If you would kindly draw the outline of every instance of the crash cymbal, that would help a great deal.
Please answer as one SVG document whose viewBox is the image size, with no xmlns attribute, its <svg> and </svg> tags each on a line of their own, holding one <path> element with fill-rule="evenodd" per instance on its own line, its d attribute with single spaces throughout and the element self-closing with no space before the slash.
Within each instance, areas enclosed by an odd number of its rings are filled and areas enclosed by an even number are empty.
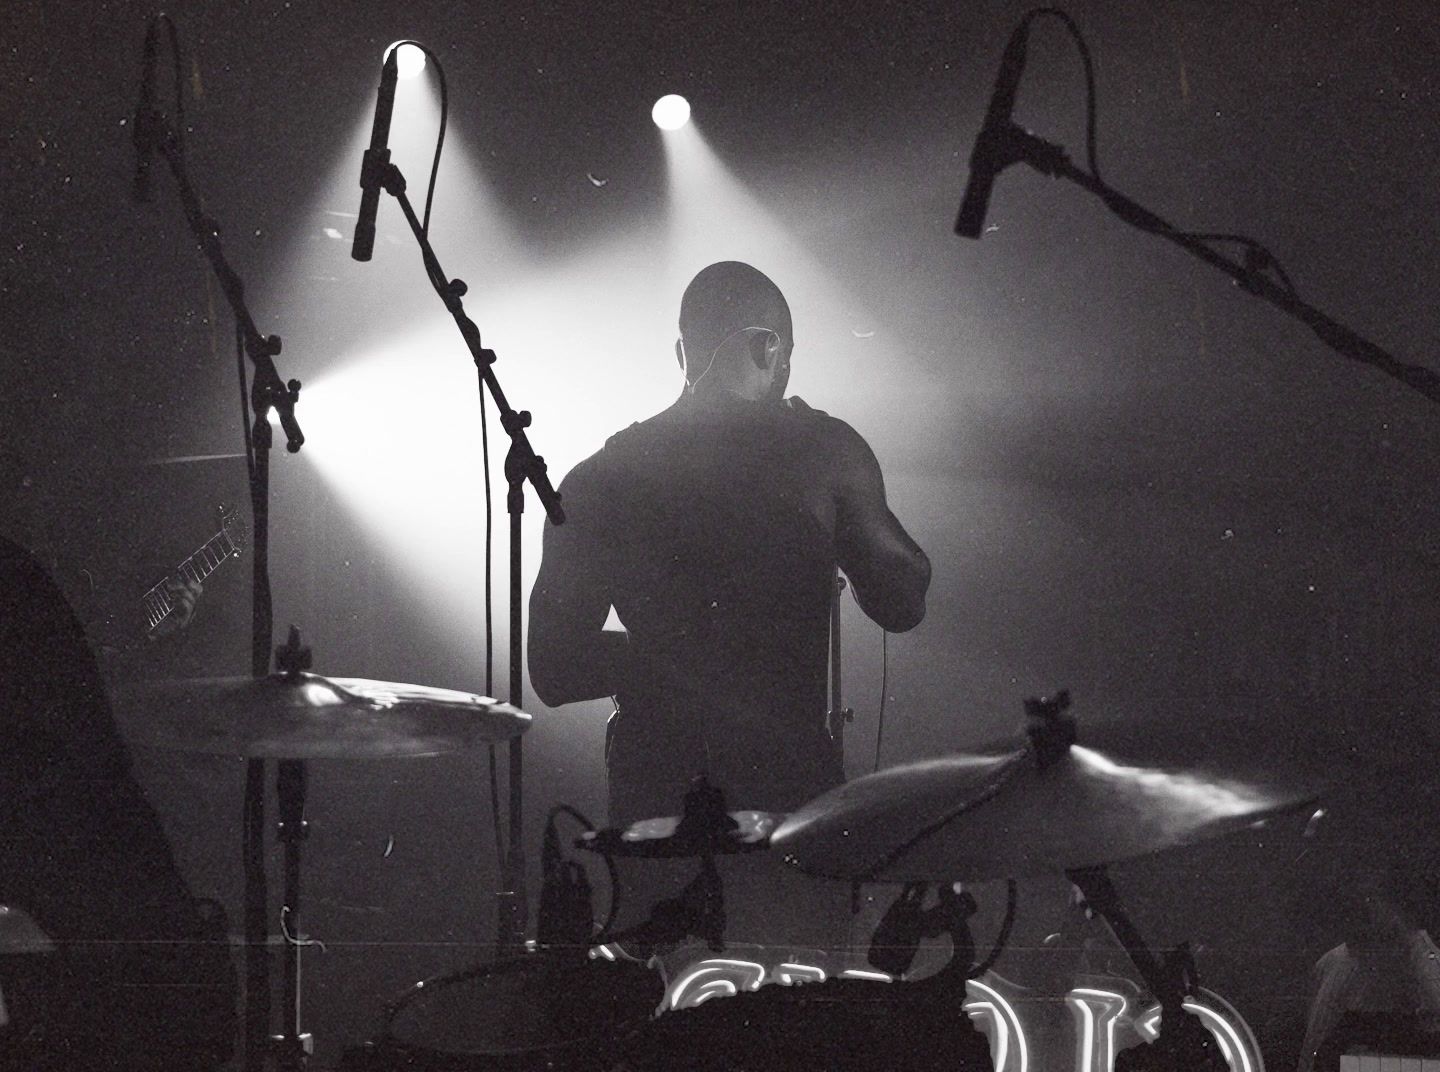
<svg viewBox="0 0 1440 1072">
<path fill-rule="evenodd" d="M 1313 801 L 1322 791 L 1358 774 L 1357 758 L 1344 742 L 1316 733 L 1280 732 L 1264 719 L 1188 720 L 1177 725 L 1080 723 L 1074 743 L 1060 742 L 1049 765 L 1041 765 L 1036 745 L 1021 737 L 973 754 L 957 754 L 891 768 L 839 786 L 793 811 L 772 835 L 771 844 L 787 861 L 810 874 L 851 880 L 902 881 L 982 880 L 1052 873 L 1115 862 L 1217 837 Z M 1370 757 L 1377 766 L 1397 765 L 1394 754 Z"/>
<path fill-rule="evenodd" d="M 771 834 L 785 817 L 783 813 L 752 811 L 734 811 L 726 813 L 729 822 L 721 829 L 703 831 L 682 829 L 682 817 L 665 817 L 642 820 L 627 826 L 587 832 L 577 839 L 577 847 L 620 857 L 667 858 L 738 854 L 766 849 Z"/>
<path fill-rule="evenodd" d="M 469 693 L 418 685 L 354 678 L 328 678 L 309 673 L 252 678 L 242 677 L 170 680 L 127 686 L 117 691 L 116 710 L 137 742 L 182 751 L 260 758 L 291 759 L 351 758 L 368 759 L 438 755 L 514 738 L 529 728 L 531 717 L 512 706 Z"/>
</svg>

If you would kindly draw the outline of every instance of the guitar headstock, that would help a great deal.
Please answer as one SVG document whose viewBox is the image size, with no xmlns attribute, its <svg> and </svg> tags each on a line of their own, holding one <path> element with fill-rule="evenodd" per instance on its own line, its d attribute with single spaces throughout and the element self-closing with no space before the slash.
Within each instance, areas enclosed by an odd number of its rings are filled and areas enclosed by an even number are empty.
<svg viewBox="0 0 1440 1072">
<path fill-rule="evenodd" d="M 248 523 L 237 507 L 231 505 L 221 504 L 218 508 L 220 528 L 234 548 L 234 554 L 238 557 L 247 547 L 250 533 Z"/>
</svg>

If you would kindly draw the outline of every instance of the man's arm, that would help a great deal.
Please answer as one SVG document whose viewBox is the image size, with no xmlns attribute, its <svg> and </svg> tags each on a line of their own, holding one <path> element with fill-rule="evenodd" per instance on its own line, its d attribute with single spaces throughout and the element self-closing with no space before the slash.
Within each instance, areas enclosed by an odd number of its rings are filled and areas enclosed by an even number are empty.
<svg viewBox="0 0 1440 1072">
<path fill-rule="evenodd" d="M 549 707 L 612 695 L 618 690 L 628 645 L 625 632 L 604 629 L 611 605 L 603 559 L 603 522 L 593 466 L 589 460 L 576 467 L 560 486 L 568 517 L 564 525 L 545 524 L 541 567 L 531 594 L 527 652 L 531 683 L 538 698 Z"/>
<path fill-rule="evenodd" d="M 925 597 L 931 578 L 931 565 L 923 550 L 912 539 L 888 507 L 882 474 L 876 456 L 862 437 L 840 421 L 839 465 L 835 490 L 837 552 L 839 564 L 854 587 L 855 597 L 864 612 L 887 631 L 904 632 L 918 625 L 925 615 Z"/>
</svg>

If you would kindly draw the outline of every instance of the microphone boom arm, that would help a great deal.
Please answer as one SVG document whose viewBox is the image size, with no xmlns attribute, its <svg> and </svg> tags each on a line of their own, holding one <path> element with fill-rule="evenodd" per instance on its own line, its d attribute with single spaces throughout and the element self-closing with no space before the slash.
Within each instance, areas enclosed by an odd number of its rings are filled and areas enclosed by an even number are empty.
<svg viewBox="0 0 1440 1072">
<path fill-rule="evenodd" d="M 262 337 L 245 303 L 243 282 L 227 262 L 220 240 L 220 226 L 206 214 L 184 168 L 183 157 L 173 132 L 163 117 L 152 111 L 141 119 L 153 139 L 153 147 L 164 156 L 175 179 L 186 217 L 202 251 L 210 262 L 235 317 L 243 339 L 246 353 L 253 365 L 251 400 L 257 424 L 267 424 L 266 415 L 271 407 L 275 410 L 286 435 L 288 452 L 297 453 L 306 440 L 293 412 L 300 388 L 299 381 L 282 382 L 272 360 L 281 350 L 281 340 L 276 334 Z"/>
<path fill-rule="evenodd" d="M 1231 277 L 1236 284 L 1302 322 L 1333 350 L 1349 359 L 1373 366 L 1436 403 L 1440 403 L 1440 375 L 1429 367 L 1405 362 L 1303 300 L 1247 264 L 1218 253 L 1200 237 L 1184 232 L 1104 182 L 1097 176 L 1074 165 L 1063 148 L 1037 136 L 1011 122 L 986 134 L 999 140 L 998 149 L 1005 154 L 1003 166 L 1020 161 L 1051 177 L 1066 179 L 1098 196 L 1112 212 L 1134 227 L 1166 239 Z"/>
<path fill-rule="evenodd" d="M 493 370 L 497 354 L 482 345 L 480 330 L 465 312 L 462 300 L 468 288 L 462 280 L 447 278 L 407 195 L 405 178 L 396 164 L 385 163 L 381 172 L 382 188 L 397 199 L 418 244 L 429 279 L 454 320 L 471 353 L 480 378 L 499 411 L 501 423 L 512 442 L 504 467 L 509 490 L 506 506 L 510 516 L 510 576 L 509 703 L 523 707 L 522 626 L 521 516 L 524 508 L 524 483 L 531 483 L 551 522 L 558 526 L 566 521 L 560 496 L 551 483 L 544 460 L 535 452 L 525 431 L 531 422 L 531 413 L 512 409 Z M 522 824 L 523 755 L 520 736 L 508 741 L 508 848 L 502 862 L 504 890 L 497 893 L 497 943 L 502 953 L 522 952 L 528 921 Z"/>
</svg>

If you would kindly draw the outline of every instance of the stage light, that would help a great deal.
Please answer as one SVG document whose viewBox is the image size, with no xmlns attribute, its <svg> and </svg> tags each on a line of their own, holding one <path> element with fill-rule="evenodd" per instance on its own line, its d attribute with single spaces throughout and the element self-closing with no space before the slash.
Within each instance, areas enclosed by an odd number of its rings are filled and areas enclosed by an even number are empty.
<svg viewBox="0 0 1440 1072">
<path fill-rule="evenodd" d="M 652 109 L 652 119 L 662 130 L 677 130 L 686 125 L 690 118 L 690 106 L 684 97 L 674 94 L 668 94 L 658 99 Z"/>
<path fill-rule="evenodd" d="M 402 41 L 393 43 L 385 49 L 382 58 L 382 62 L 389 57 L 390 52 L 398 47 L 397 59 L 397 74 L 400 79 L 408 79 L 418 76 L 424 69 L 426 65 L 426 58 L 423 50 L 413 45 Z"/>
</svg>

